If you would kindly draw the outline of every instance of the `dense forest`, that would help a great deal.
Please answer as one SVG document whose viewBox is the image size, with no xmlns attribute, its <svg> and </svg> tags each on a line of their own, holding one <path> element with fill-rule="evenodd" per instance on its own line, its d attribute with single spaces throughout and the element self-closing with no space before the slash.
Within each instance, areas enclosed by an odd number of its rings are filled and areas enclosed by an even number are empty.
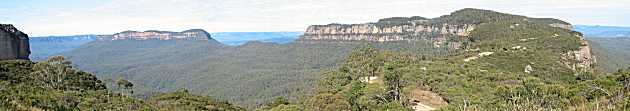
<svg viewBox="0 0 630 111">
<path fill-rule="evenodd" d="M 281 44 L 258 42 L 249 42 L 239 46 L 230 46 L 219 44 L 213 44 L 203 41 L 97 41 L 86 44 L 77 49 L 65 54 L 75 63 L 77 68 L 94 73 L 110 87 L 115 87 L 115 80 L 122 78 L 130 80 L 136 84 L 135 92 L 137 97 L 146 98 L 155 93 L 176 91 L 180 88 L 187 88 L 193 93 L 210 95 L 214 97 L 253 108 L 264 104 L 278 97 L 284 97 L 293 101 L 297 100 L 301 95 L 310 93 L 320 73 L 327 70 L 333 69 L 345 59 L 349 52 L 368 43 L 364 42 L 343 43 L 339 42 L 323 41 L 316 43 L 303 43 Z M 375 47 L 394 50 L 414 50 L 419 53 L 444 56 L 455 51 L 444 48 L 431 48 L 432 44 L 426 42 L 373 43 Z"/>
<path fill-rule="evenodd" d="M 630 53 L 630 44 L 627 44 L 630 42 L 630 38 L 628 37 L 608 38 L 600 37 L 602 38 L 596 37 L 598 38 L 587 38 L 592 47 L 594 52 L 596 55 L 597 60 L 599 64 L 599 68 L 601 68 L 606 71 L 611 72 L 616 72 L 617 70 L 618 69 L 628 67 L 630 64 L 630 56 L 628 56 Z"/>
<path fill-rule="evenodd" d="M 98 79 L 93 75 L 89 73 L 77 70 L 71 66 L 71 62 L 66 60 L 63 56 L 54 56 L 47 60 L 38 62 L 34 62 L 23 60 L 10 60 L 0 61 L 0 110 L 51 110 L 64 111 L 107 110 L 244 110 L 243 108 L 237 107 L 223 101 L 218 101 L 210 97 L 193 95 L 189 93 L 185 89 L 175 92 L 170 93 L 158 94 L 145 101 L 128 96 L 132 94 L 133 83 L 123 79 L 117 81 L 117 85 L 121 88 L 118 92 L 109 91 L 102 81 Z"/>
<path fill-rule="evenodd" d="M 533 71 L 528 73 L 522 68 L 515 69 L 489 64 L 495 59 L 502 59 L 491 57 L 474 62 L 462 63 L 460 59 L 442 58 L 423 58 L 407 53 L 399 53 L 367 47 L 361 50 L 355 51 L 340 69 L 324 73 L 324 77 L 318 82 L 315 93 L 307 97 L 302 102 L 277 106 L 276 109 L 319 110 L 409 110 L 420 103 L 443 110 L 505 110 L 509 109 L 524 110 L 624 110 L 630 108 L 630 69 L 621 69 L 614 73 L 594 73 L 570 74 L 570 71 L 549 73 L 562 67 L 545 65 L 533 66 Z M 443 98 L 430 98 L 422 95 L 432 94 L 430 92 L 436 93 Z M 376 78 L 366 80 L 366 76 Z"/>
<path fill-rule="evenodd" d="M 214 97 L 250 107 L 258 106 L 277 97 L 282 96 L 295 101 L 299 95 L 308 91 L 307 87 L 312 87 L 313 81 L 321 69 L 330 69 L 337 63 L 345 58 L 345 54 L 351 51 L 356 45 L 352 44 L 280 44 L 257 42 L 249 42 L 239 46 L 230 46 L 219 44 L 213 44 L 203 41 L 99 41 L 87 44 L 64 55 L 71 59 L 76 65 L 76 67 L 89 72 L 93 72 L 110 86 L 114 88 L 115 80 L 122 78 L 127 79 L 137 84 L 135 90 L 137 97 L 146 98 L 158 92 L 168 92 L 175 91 L 181 88 L 187 88 L 193 93 L 210 95 Z"/>
</svg>

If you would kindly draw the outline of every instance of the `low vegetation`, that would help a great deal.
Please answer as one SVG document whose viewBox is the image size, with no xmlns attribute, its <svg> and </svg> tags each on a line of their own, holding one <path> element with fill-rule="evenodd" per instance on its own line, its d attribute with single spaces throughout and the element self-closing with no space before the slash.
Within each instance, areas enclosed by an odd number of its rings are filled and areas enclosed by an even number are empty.
<svg viewBox="0 0 630 111">
<path fill-rule="evenodd" d="M 495 110 L 499 109 L 532 110 L 622 110 L 630 108 L 630 94 L 629 85 L 630 69 L 622 69 L 614 73 L 585 73 L 576 75 L 572 74 L 555 74 L 560 66 L 547 66 L 548 68 L 537 67 L 534 73 L 538 72 L 541 74 L 529 74 L 522 71 L 512 71 L 508 69 L 492 67 L 499 67 L 482 60 L 474 62 L 463 63 L 460 59 L 430 58 L 420 59 L 416 56 L 405 53 L 400 53 L 383 50 L 376 51 L 369 47 L 354 53 L 339 69 L 324 73 L 323 77 L 318 83 L 314 95 L 308 96 L 301 102 L 276 107 L 271 109 L 293 108 L 297 108 L 301 110 L 412 110 L 411 91 L 418 89 L 434 92 L 440 95 L 449 104 L 438 108 L 441 110 Z M 374 76 L 382 78 L 373 83 L 362 82 L 361 77 Z"/>
</svg>

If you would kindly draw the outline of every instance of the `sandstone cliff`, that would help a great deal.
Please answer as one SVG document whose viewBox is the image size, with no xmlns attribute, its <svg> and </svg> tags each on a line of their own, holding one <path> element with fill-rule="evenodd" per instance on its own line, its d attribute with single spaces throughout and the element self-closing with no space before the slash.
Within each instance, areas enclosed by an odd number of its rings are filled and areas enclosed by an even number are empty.
<svg viewBox="0 0 630 111">
<path fill-rule="evenodd" d="M 376 23 L 356 24 L 340 24 L 318 25 L 309 26 L 302 39 L 313 40 L 353 40 L 376 41 L 382 42 L 387 41 L 396 41 L 415 40 L 432 38 L 444 36 L 467 36 L 475 28 L 476 24 L 450 24 L 448 23 L 438 24 L 426 19 L 409 19 L 409 21 L 395 22 L 382 20 Z"/>
<path fill-rule="evenodd" d="M 16 29 L 13 25 L 7 24 L 0 24 L 0 60 L 20 59 L 24 59 L 28 61 L 30 52 L 28 35 Z"/>
<path fill-rule="evenodd" d="M 571 24 L 557 19 L 549 18 L 532 18 L 518 15 L 514 15 L 487 10 L 467 8 L 453 12 L 453 13 L 435 18 L 429 19 L 422 17 L 415 16 L 411 17 L 396 17 L 381 19 L 377 22 L 360 24 L 339 24 L 317 25 L 309 26 L 302 37 L 297 42 L 330 41 L 359 41 L 380 42 L 403 41 L 428 41 L 434 47 L 448 47 L 454 49 L 460 49 L 465 48 L 468 42 L 472 42 L 467 37 L 481 25 L 489 23 L 494 23 L 498 22 L 510 24 L 515 24 L 511 28 L 518 27 L 519 23 L 529 23 L 538 24 L 565 29 L 569 31 L 573 28 Z M 562 62 L 568 67 L 575 70 L 582 68 L 590 68 L 596 62 L 591 54 L 589 46 L 580 34 L 581 42 L 579 50 L 571 51 L 563 55 L 565 61 L 572 61 L 570 62 Z"/>
<path fill-rule="evenodd" d="M 111 35 L 101 35 L 97 36 L 97 40 L 210 40 L 214 41 L 209 33 L 201 29 L 193 29 L 180 32 L 163 31 L 151 30 L 150 30 L 142 32 L 134 31 L 126 31 L 118 33 Z"/>
<path fill-rule="evenodd" d="M 304 40 L 334 40 L 367 41 L 381 42 L 392 41 L 404 41 L 427 40 L 435 41 L 435 46 L 441 46 L 442 44 L 451 42 L 453 41 L 445 41 L 450 37 L 464 37 L 474 30 L 476 26 L 485 23 L 497 21 L 527 21 L 545 24 L 555 27 L 570 29 L 572 25 L 560 20 L 548 18 L 530 18 L 523 16 L 513 15 L 486 10 L 468 8 L 454 12 L 449 15 L 445 15 L 437 18 L 429 19 L 422 17 L 415 16 L 413 17 L 395 17 L 382 19 L 375 23 L 353 24 L 339 24 L 317 25 L 313 25 L 308 28 L 301 39 Z"/>
<path fill-rule="evenodd" d="M 597 61 L 591 50 L 590 46 L 587 41 L 586 41 L 582 35 L 576 35 L 580 37 L 580 43 L 579 50 L 570 51 L 565 54 L 563 54 L 563 59 L 567 62 L 563 62 L 563 64 L 570 68 L 574 70 L 585 71 L 593 71 L 591 70 L 593 66 L 593 65 L 597 63 Z"/>
</svg>

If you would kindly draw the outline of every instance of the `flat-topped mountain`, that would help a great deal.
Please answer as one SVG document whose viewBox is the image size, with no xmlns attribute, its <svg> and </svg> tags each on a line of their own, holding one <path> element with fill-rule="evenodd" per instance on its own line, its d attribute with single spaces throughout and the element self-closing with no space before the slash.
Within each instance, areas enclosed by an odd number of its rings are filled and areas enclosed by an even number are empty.
<svg viewBox="0 0 630 111">
<path fill-rule="evenodd" d="M 29 46 L 29 42 L 28 35 L 16 29 L 13 25 L 9 24 L 0 24 L 0 60 L 15 59 L 29 59 L 30 50 Z"/>
<path fill-rule="evenodd" d="M 142 32 L 136 31 L 125 31 L 111 35 L 101 35 L 97 36 L 98 41 L 99 40 L 209 40 L 214 41 L 209 33 L 202 29 L 193 29 L 180 32 L 163 31 L 151 30 L 150 30 Z"/>
<path fill-rule="evenodd" d="M 467 8 L 454 12 L 449 15 L 445 15 L 437 18 L 430 19 L 418 16 L 408 17 L 396 17 L 380 19 L 379 21 L 374 23 L 354 24 L 339 24 L 317 25 L 313 25 L 308 28 L 305 33 L 303 39 L 308 40 L 351 40 L 374 41 L 384 42 L 385 41 L 411 41 L 425 39 L 431 39 L 438 45 L 447 43 L 448 37 L 467 36 L 479 25 L 485 23 L 497 21 L 526 21 L 534 23 L 548 24 L 555 27 L 561 27 L 567 29 L 572 29 L 571 24 L 560 20 L 548 18 L 531 18 L 523 16 L 507 14 L 488 10 L 486 10 Z"/>
<path fill-rule="evenodd" d="M 456 11 L 448 15 L 444 15 L 439 17 L 430 19 L 418 16 L 408 17 L 394 17 L 381 19 L 374 23 L 354 24 L 341 24 L 313 25 L 309 27 L 299 41 L 303 42 L 308 41 L 359 41 L 380 42 L 403 41 L 425 41 L 430 43 L 435 47 L 447 47 L 453 49 L 472 49 L 477 47 L 471 45 L 471 41 L 465 39 L 470 39 L 469 34 L 481 25 L 496 22 L 507 23 L 511 24 L 509 28 L 514 29 L 527 23 L 543 25 L 560 28 L 568 30 L 572 30 L 572 25 L 566 22 L 552 18 L 533 18 L 519 15 L 515 15 L 480 9 L 468 8 Z M 576 60 L 581 62 L 577 64 L 571 64 L 567 63 L 566 65 L 575 69 L 579 67 L 590 67 L 595 61 L 589 47 L 582 34 L 578 33 L 574 36 L 579 37 L 581 44 L 579 50 L 571 51 L 565 53 L 567 60 Z M 527 41 L 528 37 L 521 40 Z"/>
</svg>

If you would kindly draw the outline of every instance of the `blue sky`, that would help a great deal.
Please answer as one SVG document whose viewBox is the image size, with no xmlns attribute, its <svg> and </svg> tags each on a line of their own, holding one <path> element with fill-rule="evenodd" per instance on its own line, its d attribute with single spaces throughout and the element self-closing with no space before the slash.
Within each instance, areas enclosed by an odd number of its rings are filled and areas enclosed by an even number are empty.
<svg viewBox="0 0 630 111">
<path fill-rule="evenodd" d="M 630 7 L 625 5 L 630 4 L 630 0 L 2 0 L 0 7 L 0 23 L 8 23 L 13 24 L 31 36 L 87 34 L 109 34 L 127 30 L 164 30 L 179 31 L 194 28 L 201 28 L 211 32 L 250 32 L 273 31 L 303 31 L 310 25 L 317 24 L 340 23 L 359 23 L 372 22 L 381 18 L 399 16 L 420 16 L 432 18 L 447 14 L 453 11 L 464 8 L 479 8 L 534 17 L 547 17 L 558 18 L 574 24 L 601 25 L 630 26 Z"/>
</svg>

